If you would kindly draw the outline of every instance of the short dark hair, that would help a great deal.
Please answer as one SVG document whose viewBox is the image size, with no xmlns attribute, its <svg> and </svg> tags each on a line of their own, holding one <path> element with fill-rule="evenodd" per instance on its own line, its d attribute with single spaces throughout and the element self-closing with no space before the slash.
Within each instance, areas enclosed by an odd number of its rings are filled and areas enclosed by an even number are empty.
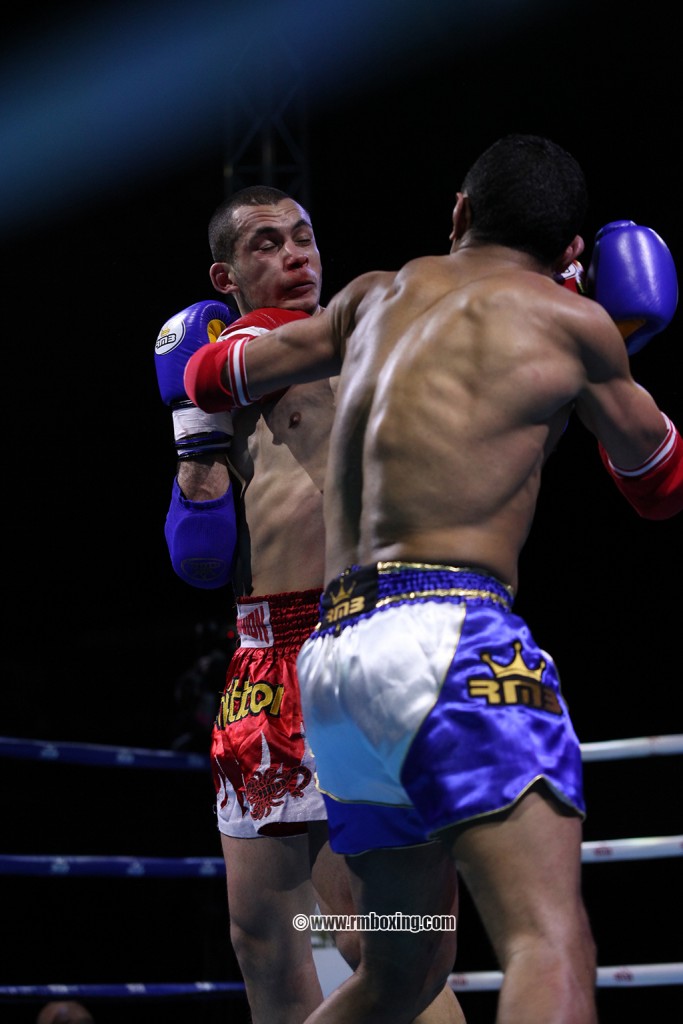
<svg viewBox="0 0 683 1024">
<path fill-rule="evenodd" d="M 548 139 L 536 135 L 512 134 L 500 139 L 488 148 L 475 162 L 465 176 L 461 190 L 468 195 L 472 214 L 471 235 L 479 241 L 503 245 L 529 253 L 545 265 L 549 265 L 557 259 L 580 230 L 586 213 L 588 202 L 584 173 L 575 158 L 559 145 Z"/>
<path fill-rule="evenodd" d="M 234 212 L 243 206 L 274 205 L 291 198 L 287 193 L 279 189 L 264 185 L 256 185 L 241 189 L 220 204 L 214 212 L 209 223 L 209 244 L 214 262 L 232 262 L 237 240 L 237 232 L 234 220 Z"/>
</svg>

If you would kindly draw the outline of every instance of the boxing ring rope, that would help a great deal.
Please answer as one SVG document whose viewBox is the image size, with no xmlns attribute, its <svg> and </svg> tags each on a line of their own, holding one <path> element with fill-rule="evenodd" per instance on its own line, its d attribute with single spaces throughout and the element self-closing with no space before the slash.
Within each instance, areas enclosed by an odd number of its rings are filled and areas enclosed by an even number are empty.
<svg viewBox="0 0 683 1024">
<path fill-rule="evenodd" d="M 209 765 L 209 758 L 202 754 L 80 743 L 74 743 L 0 737 L 0 756 L 75 764 L 178 770 L 205 770 Z M 614 740 L 581 744 L 582 761 L 587 762 L 683 754 L 683 734 L 667 735 Z"/>
<path fill-rule="evenodd" d="M 197 878 L 222 876 L 224 867 L 223 858 L 217 857 L 160 858 L 155 857 L 42 855 L 0 855 L 0 875 L 26 875 L 88 877 L 116 877 Z M 624 860 L 641 860 L 683 856 L 683 834 L 669 836 L 622 839 L 582 843 L 582 864 Z"/>
<path fill-rule="evenodd" d="M 201 981 L 192 983 L 132 983 L 110 984 L 57 984 L 26 986 L 0 986 L 0 997 L 3 1001 L 32 999 L 61 1000 L 103 998 L 130 998 L 139 999 L 200 996 L 204 998 L 212 996 L 236 995 L 244 996 L 245 988 L 243 982 L 216 982 Z"/>
<path fill-rule="evenodd" d="M 178 753 L 173 751 L 145 749 L 81 743 L 58 742 L 0 737 L 0 756 L 22 759 L 100 766 L 145 768 L 175 770 L 205 771 L 209 766 L 209 756 L 192 753 Z"/>
<path fill-rule="evenodd" d="M 587 762 L 634 758 L 639 757 L 661 755 L 673 755 L 683 753 L 683 734 L 670 734 L 672 735 L 654 736 L 587 743 L 580 745 L 581 749 L 582 761 Z"/>
<path fill-rule="evenodd" d="M 213 878 L 223 874 L 223 858 L 205 857 L 172 858 L 51 855 L 0 855 L 0 875 L 36 875 L 59 877 Z M 208 757 L 192 753 L 0 737 L 0 756 L 76 764 L 196 771 L 208 769 Z M 27 997 L 51 999 L 110 997 L 133 998 L 216 996 L 245 993 L 243 983 L 200 981 L 186 984 L 126 983 L 115 985 L 58 985 L 0 986 L 0 1001 L 21 1000 Z M 683 856 L 683 834 L 586 842 L 582 843 L 582 863 L 593 863 L 677 857 Z M 683 754 L 683 733 L 581 744 L 582 758 L 585 762 Z M 597 967 L 597 987 L 633 987 L 683 984 L 683 962 Z M 450 974 L 448 981 L 453 991 L 495 991 L 501 987 L 503 975 L 498 970 Z"/>
<path fill-rule="evenodd" d="M 219 982 L 196 982 L 169 984 L 141 983 L 124 983 L 116 985 L 77 984 L 67 985 L 6 986 L 0 988 L 0 998 L 23 999 L 27 997 L 49 999 L 137 998 L 209 996 L 240 995 L 244 993 L 243 983 Z M 597 987 L 602 988 L 629 988 L 650 986 L 677 985 L 683 983 L 683 962 L 677 963 L 599 967 L 597 973 Z M 495 991 L 501 987 L 503 974 L 497 971 L 482 971 L 462 974 L 456 973 L 449 975 L 448 981 L 454 992 Z"/>
<path fill-rule="evenodd" d="M 678 985 L 683 983 L 683 962 L 674 963 L 603 967 L 597 969 L 597 988 L 618 987 L 631 987 Z M 463 974 L 456 973 L 449 975 L 448 981 L 454 992 L 477 991 L 490 991 L 499 990 L 502 984 L 503 974 L 498 971 L 482 971 Z"/>
</svg>

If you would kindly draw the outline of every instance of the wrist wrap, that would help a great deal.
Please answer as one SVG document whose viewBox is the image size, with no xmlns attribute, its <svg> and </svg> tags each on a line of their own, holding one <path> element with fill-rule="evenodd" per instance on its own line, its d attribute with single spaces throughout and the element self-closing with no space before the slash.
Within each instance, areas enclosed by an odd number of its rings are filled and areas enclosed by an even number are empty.
<svg viewBox="0 0 683 1024">
<path fill-rule="evenodd" d="M 188 402 L 172 409 L 174 433 L 178 458 L 182 460 L 202 455 L 229 450 L 233 432 L 232 419 L 228 411 L 209 415 Z"/>
</svg>

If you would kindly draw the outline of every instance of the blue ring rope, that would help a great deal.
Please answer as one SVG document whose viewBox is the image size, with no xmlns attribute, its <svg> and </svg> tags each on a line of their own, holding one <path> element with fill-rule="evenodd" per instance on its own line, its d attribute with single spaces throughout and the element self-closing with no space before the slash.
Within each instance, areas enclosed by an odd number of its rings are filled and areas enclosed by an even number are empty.
<svg viewBox="0 0 683 1024">
<path fill-rule="evenodd" d="M 0 986 L 0 1000 L 34 998 L 58 1000 L 77 998 L 89 999 L 94 998 L 148 998 L 190 996 L 194 997 L 230 994 L 245 994 L 244 982 L 196 982 L 188 983 L 71 984 Z"/>
<path fill-rule="evenodd" d="M 106 766 L 162 769 L 204 771 L 209 767 L 210 762 L 208 756 L 196 753 L 183 753 L 165 750 L 157 750 L 79 743 L 75 743 L 0 737 L 0 756 L 43 761 Z"/>
<path fill-rule="evenodd" d="M 197 857 L 175 858 L 114 856 L 26 855 L 0 854 L 0 875 L 67 877 L 96 877 L 195 878 L 224 877 L 224 860 L 219 857 Z"/>
</svg>

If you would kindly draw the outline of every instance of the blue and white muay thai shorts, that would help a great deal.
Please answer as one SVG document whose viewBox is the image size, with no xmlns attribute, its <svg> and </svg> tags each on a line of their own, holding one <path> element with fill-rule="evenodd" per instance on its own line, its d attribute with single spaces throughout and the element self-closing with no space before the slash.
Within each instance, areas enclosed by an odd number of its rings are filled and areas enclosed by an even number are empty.
<svg viewBox="0 0 683 1024">
<path fill-rule="evenodd" d="M 322 596 L 320 622 L 302 648 L 297 663 L 307 735 L 316 760 L 318 786 L 325 796 L 332 849 L 350 855 L 376 848 L 415 845 L 433 840 L 440 830 L 510 808 L 534 783 L 542 779 L 568 812 L 585 817 L 580 748 L 560 688 L 554 661 L 537 646 L 526 623 L 512 612 L 512 592 L 498 580 L 473 569 L 435 565 L 385 562 L 347 570 L 329 585 Z"/>
</svg>

